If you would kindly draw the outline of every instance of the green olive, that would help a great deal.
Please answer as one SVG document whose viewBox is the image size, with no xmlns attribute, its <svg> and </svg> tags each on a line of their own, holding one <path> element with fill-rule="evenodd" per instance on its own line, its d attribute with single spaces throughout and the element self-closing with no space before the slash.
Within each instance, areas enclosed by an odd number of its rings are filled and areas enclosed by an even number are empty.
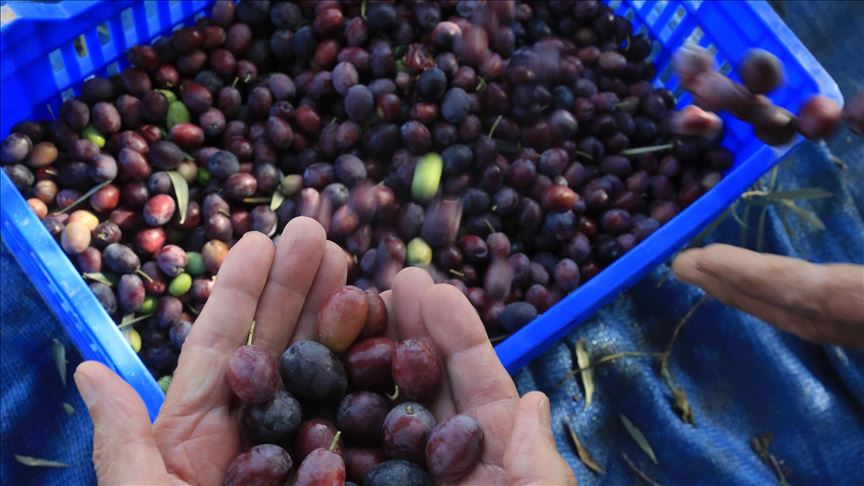
<svg viewBox="0 0 864 486">
<path fill-rule="evenodd" d="M 168 129 L 178 124 L 190 123 L 191 117 L 189 110 L 182 102 L 178 101 L 170 102 L 166 118 L 166 124 Z"/>
<path fill-rule="evenodd" d="M 432 249 L 424 240 L 418 237 L 410 241 L 407 247 L 407 261 L 409 266 L 427 267 L 431 263 L 432 257 Z"/>
<path fill-rule="evenodd" d="M 164 95 L 166 99 L 169 103 L 177 102 L 177 98 L 174 92 L 166 89 L 157 89 L 156 91 Z"/>
<path fill-rule="evenodd" d="M 176 297 L 181 296 L 187 293 L 190 289 L 192 284 L 192 280 L 191 276 L 187 273 L 181 273 L 174 278 L 170 283 L 168 288 L 169 294 Z"/>
<path fill-rule="evenodd" d="M 139 310 L 139 312 L 143 314 L 147 314 L 154 313 L 157 305 L 157 301 L 155 297 L 151 296 L 146 296 Z"/>
<path fill-rule="evenodd" d="M 436 153 L 429 153 L 422 157 L 415 169 L 411 188 L 414 199 L 421 202 L 431 200 L 437 192 L 440 184 L 443 167 L 443 163 L 441 157 Z"/>
<path fill-rule="evenodd" d="M 206 270 L 204 264 L 202 255 L 198 252 L 189 251 L 187 254 L 187 264 L 186 269 L 189 274 L 193 276 L 197 276 L 203 274 Z"/>
<path fill-rule="evenodd" d="M 105 146 L 106 142 L 105 138 L 93 125 L 88 125 L 81 133 L 84 138 L 94 143 L 97 147 L 102 148 Z"/>
</svg>

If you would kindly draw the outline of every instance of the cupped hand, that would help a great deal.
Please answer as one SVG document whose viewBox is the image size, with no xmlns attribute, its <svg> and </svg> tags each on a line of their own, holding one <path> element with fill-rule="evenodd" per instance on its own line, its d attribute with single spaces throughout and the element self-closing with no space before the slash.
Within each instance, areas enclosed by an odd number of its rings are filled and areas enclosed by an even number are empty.
<svg viewBox="0 0 864 486">
<path fill-rule="evenodd" d="M 218 273 L 215 288 L 185 342 L 171 384 L 156 422 L 151 425 L 142 401 L 128 385 L 106 367 L 95 362 L 84 362 L 74 377 L 94 423 L 94 463 L 100 484 L 221 484 L 228 465 L 241 450 L 240 432 L 225 371 L 230 354 L 245 342 L 252 320 L 256 322 L 254 342 L 278 356 L 293 341 L 315 338 L 315 322 L 319 308 L 331 291 L 345 284 L 347 265 L 343 250 L 326 239 L 324 231 L 313 219 L 297 218 L 288 223 L 276 246 L 261 233 L 249 233 L 234 245 Z M 400 339 L 430 336 L 444 361 L 444 377 L 432 409 L 439 421 L 460 412 L 477 418 L 485 433 L 482 461 L 462 482 L 470 484 L 576 484 L 572 472 L 556 450 L 550 427 L 549 402 L 542 393 L 529 393 L 520 399 L 511 378 L 499 363 L 475 310 L 457 288 L 444 284 L 435 285 L 425 270 L 405 269 L 395 278 L 392 291 L 382 293 L 390 316 L 389 336 Z"/>
<path fill-rule="evenodd" d="M 705 248 L 685 251 L 673 261 L 673 270 L 679 279 L 700 287 L 723 303 L 739 308 L 784 330 L 809 340 L 848 346 L 864 346 L 864 266 L 848 264 L 833 264 L 817 265 L 795 258 L 759 253 L 727 245 L 715 244 Z"/>
</svg>

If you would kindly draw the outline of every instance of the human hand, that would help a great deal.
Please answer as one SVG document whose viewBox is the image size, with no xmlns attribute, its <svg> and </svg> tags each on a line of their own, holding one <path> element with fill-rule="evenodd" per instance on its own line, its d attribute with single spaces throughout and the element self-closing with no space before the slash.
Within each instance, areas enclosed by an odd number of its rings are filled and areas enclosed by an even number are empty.
<svg viewBox="0 0 864 486">
<path fill-rule="evenodd" d="M 727 245 L 715 244 L 702 249 L 686 250 L 675 259 L 672 268 L 679 279 L 698 286 L 724 303 L 741 309 L 778 327 L 808 340 L 848 346 L 864 346 L 864 266 L 848 264 L 832 264 L 818 265 L 794 258 L 760 253 Z"/>
<path fill-rule="evenodd" d="M 74 377 L 94 423 L 93 459 L 100 484 L 221 484 L 228 465 L 240 451 L 241 441 L 235 406 L 225 373 L 230 354 L 245 342 L 253 318 L 256 322 L 255 343 L 271 351 L 276 358 L 293 341 L 314 338 L 317 312 L 330 292 L 346 283 L 345 253 L 335 244 L 326 240 L 324 230 L 310 218 L 295 218 L 286 227 L 276 246 L 260 233 L 247 233 L 231 250 L 219 272 L 215 288 L 185 342 L 174 377 L 156 422 L 151 425 L 144 405 L 132 388 L 106 367 L 93 361 L 81 364 Z M 483 456 L 480 463 L 463 483 L 576 484 L 572 472 L 557 452 L 551 435 L 548 398 L 537 392 L 519 398 L 511 378 L 501 366 L 473 307 L 455 287 L 435 284 L 424 270 L 406 269 L 395 278 L 392 291 L 382 293 L 390 318 L 388 335 L 394 338 L 429 336 L 434 341 L 443 360 L 445 370 L 437 400 L 430 407 L 439 421 L 456 413 L 466 413 L 477 419 L 485 433 Z"/>
</svg>

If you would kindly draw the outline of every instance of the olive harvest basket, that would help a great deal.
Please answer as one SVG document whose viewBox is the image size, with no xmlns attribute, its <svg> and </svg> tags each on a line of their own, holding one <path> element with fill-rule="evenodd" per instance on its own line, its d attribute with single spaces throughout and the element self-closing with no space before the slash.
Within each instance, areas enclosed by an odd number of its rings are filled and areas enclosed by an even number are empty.
<svg viewBox="0 0 864 486">
<path fill-rule="evenodd" d="M 124 53 L 131 46 L 152 41 L 209 13 L 210 0 L 94 0 L 64 0 L 51 3 L 9 2 L 1 7 L 0 31 L 0 137 L 5 137 L 15 123 L 27 119 L 49 119 L 49 105 L 56 113 L 63 100 L 78 94 L 83 81 L 95 75 L 109 76 L 128 66 Z M 652 55 L 658 74 L 654 83 L 678 93 L 681 106 L 690 102 L 689 95 L 681 93 L 669 62 L 676 48 L 687 42 L 695 42 L 715 52 L 721 71 L 731 75 L 749 47 L 760 47 L 774 53 L 785 64 L 786 84 L 771 95 L 773 101 L 795 113 L 805 98 L 819 92 L 842 104 L 838 86 L 765 1 L 667 1 L 607 0 L 614 11 L 633 22 L 635 32 L 648 32 L 655 42 Z M 725 145 L 736 154 L 736 161 L 723 180 L 690 206 L 602 272 L 495 347 L 499 357 L 510 373 L 516 371 L 569 333 L 586 318 L 671 255 L 702 230 L 799 141 L 800 137 L 784 147 L 770 148 L 755 138 L 749 127 L 727 115 Z M 5 173 L 0 170 L 0 225 L 5 243 L 86 359 L 94 359 L 109 365 L 139 392 L 153 419 L 164 401 L 161 389 L 62 250 L 28 206 Z"/>
</svg>

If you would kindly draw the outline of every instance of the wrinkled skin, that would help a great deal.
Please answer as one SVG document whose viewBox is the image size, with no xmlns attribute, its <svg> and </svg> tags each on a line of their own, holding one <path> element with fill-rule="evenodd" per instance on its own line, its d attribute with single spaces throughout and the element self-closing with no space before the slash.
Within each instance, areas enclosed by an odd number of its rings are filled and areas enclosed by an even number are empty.
<svg viewBox="0 0 864 486">
<path fill-rule="evenodd" d="M 151 426 L 143 402 L 127 384 L 100 363 L 86 362 L 79 366 L 74 378 L 94 422 L 94 461 L 100 484 L 221 484 L 228 465 L 241 450 L 239 424 L 230 405 L 232 394 L 224 373 L 231 353 L 245 342 L 253 318 L 256 322 L 254 343 L 271 351 L 275 357 L 293 341 L 314 338 L 317 313 L 329 293 L 346 282 L 346 261 L 340 247 L 326 240 L 324 230 L 310 218 L 296 218 L 287 225 L 276 246 L 261 233 L 250 232 L 234 246 L 220 269 L 214 290 L 185 342 L 174 377 L 157 421 Z M 434 285 L 426 271 L 411 267 L 396 275 L 392 290 L 382 294 L 390 315 L 387 335 L 394 339 L 431 337 L 443 360 L 444 371 L 437 398 L 429 407 L 440 421 L 460 412 L 474 417 L 485 431 L 482 460 L 461 482 L 467 484 L 575 484 L 574 474 L 556 451 L 550 425 L 549 401 L 536 391 L 519 398 L 513 381 L 498 361 L 477 313 L 459 290 L 448 284 Z"/>
</svg>

